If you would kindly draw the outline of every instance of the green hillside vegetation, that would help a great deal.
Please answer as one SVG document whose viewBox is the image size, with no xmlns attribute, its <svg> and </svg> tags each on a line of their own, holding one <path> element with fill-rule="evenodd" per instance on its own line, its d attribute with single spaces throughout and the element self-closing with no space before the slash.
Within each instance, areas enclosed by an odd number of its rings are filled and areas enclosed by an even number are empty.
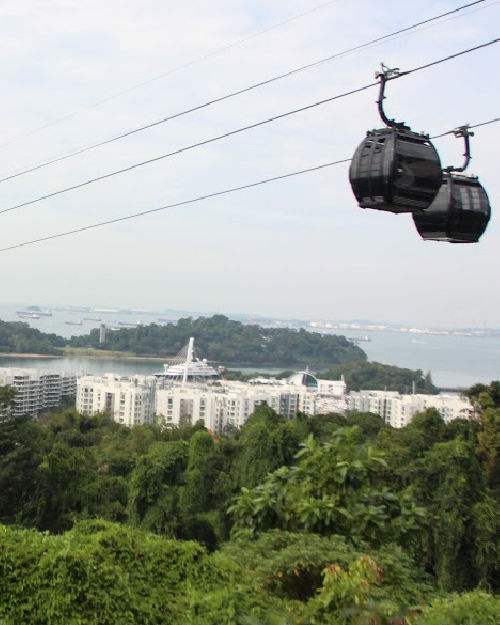
<svg viewBox="0 0 500 625">
<path fill-rule="evenodd" d="M 358 361 L 330 367 L 327 371 L 321 372 L 320 378 L 331 379 L 339 379 L 340 375 L 344 375 L 348 391 L 385 389 L 389 391 L 398 391 L 405 394 L 412 393 L 414 384 L 416 393 L 432 394 L 439 392 L 432 382 L 430 373 L 425 374 L 420 370 L 414 370 L 373 362 L 366 362 Z"/>
<path fill-rule="evenodd" d="M 477 408 L 476 421 L 458 420 L 446 425 L 434 409 L 419 415 L 405 428 L 393 429 L 373 414 L 298 416 L 288 421 L 263 404 L 239 432 L 215 437 L 201 425 L 162 429 L 154 424 L 128 429 L 111 421 L 106 414 L 87 417 L 70 410 L 45 415 L 37 422 L 24 418 L 0 422 L 0 625 L 222 624 L 233 625 L 438 625 L 496 624 L 499 610 L 499 502 L 500 384 L 475 385 L 468 393 Z"/>
<path fill-rule="evenodd" d="M 314 374 L 321 379 L 338 380 L 343 375 L 345 379 L 348 391 L 371 390 L 384 390 L 397 391 L 404 394 L 412 393 L 414 387 L 416 393 L 431 394 L 437 394 L 440 390 L 433 384 L 430 372 L 424 374 L 420 369 L 414 370 L 373 362 L 358 361 L 330 367 L 326 370 L 321 370 Z M 227 380 L 247 381 L 257 376 L 262 377 L 274 377 L 280 379 L 289 377 L 293 374 L 294 370 L 288 370 L 273 374 L 265 373 L 246 373 L 235 370 L 227 370 L 222 372 L 222 377 Z"/>
<path fill-rule="evenodd" d="M 66 345 L 66 340 L 62 337 L 52 334 L 44 333 L 36 329 L 31 328 L 27 323 L 18 321 L 14 322 L 7 322 L 0 320 L 0 352 L 51 354 L 58 355 L 64 353 L 60 350 Z"/>
<path fill-rule="evenodd" d="M 238 321 L 228 319 L 223 315 L 215 315 L 211 317 L 187 318 L 180 319 L 175 325 L 161 326 L 154 324 L 130 329 L 126 328 L 108 332 L 105 344 L 99 345 L 99 330 L 93 329 L 88 336 L 72 337 L 70 344 L 74 347 L 92 347 L 97 349 L 129 352 L 142 356 L 156 356 L 171 357 L 176 355 L 186 344 L 191 336 L 195 337 L 195 344 L 197 351 L 210 361 L 231 364 L 288 366 L 297 365 L 331 365 L 367 359 L 363 350 L 342 336 L 317 334 L 303 330 L 279 329 L 269 329 L 254 325 L 245 325 Z"/>
</svg>

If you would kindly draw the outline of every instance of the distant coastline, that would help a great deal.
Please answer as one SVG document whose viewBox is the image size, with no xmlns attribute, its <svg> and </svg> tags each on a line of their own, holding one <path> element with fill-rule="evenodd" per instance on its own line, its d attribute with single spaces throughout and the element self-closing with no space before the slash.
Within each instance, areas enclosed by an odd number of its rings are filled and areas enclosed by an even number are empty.
<svg viewBox="0 0 500 625">
<path fill-rule="evenodd" d="M 389 332 L 401 334 L 417 335 L 469 337 L 480 338 L 500 338 L 500 329 L 475 328 L 450 329 L 422 327 L 409 327 L 401 326 L 396 324 L 388 325 L 365 323 L 343 323 L 323 321 L 310 321 L 305 329 L 312 331 L 321 331 L 326 330 L 330 332 L 341 333 L 345 331 L 355 331 L 363 333 L 376 332 Z"/>
</svg>

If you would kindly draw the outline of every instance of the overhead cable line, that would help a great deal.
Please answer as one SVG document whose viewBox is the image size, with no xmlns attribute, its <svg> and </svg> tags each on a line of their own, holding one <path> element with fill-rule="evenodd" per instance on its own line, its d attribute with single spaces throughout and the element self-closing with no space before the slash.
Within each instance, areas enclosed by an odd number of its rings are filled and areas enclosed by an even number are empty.
<svg viewBox="0 0 500 625">
<path fill-rule="evenodd" d="M 297 14 L 266 27 L 256 32 L 241 38 L 228 44 L 223 45 L 182 64 L 163 72 L 156 76 L 138 83 L 111 95 L 103 98 L 86 107 L 67 114 L 51 122 L 12 139 L 1 144 L 3 146 L 8 145 L 18 140 L 32 135 L 46 129 L 54 126 L 83 112 L 96 108 L 102 104 L 134 91 L 140 88 L 164 78 L 180 70 L 190 67 L 211 57 L 226 51 L 296 20 L 302 18 L 330 5 L 338 2 L 341 0 L 328 0 L 304 12 Z"/>
<path fill-rule="evenodd" d="M 132 135 L 166 123 L 175 119 L 209 107 L 215 104 L 278 81 L 304 71 L 335 60 L 353 52 L 369 47 L 384 40 L 397 36 L 426 24 L 451 15 L 465 9 L 484 2 L 486 0 L 477 0 L 472 2 L 390 33 L 307 64 L 290 70 L 282 74 L 258 82 L 243 88 L 212 99 L 200 104 L 122 133 L 113 137 L 88 145 L 29 167 L 18 172 L 0 178 L 0 183 L 37 171 L 48 166 L 68 159 L 128 137 Z"/>
<path fill-rule="evenodd" d="M 0 252 L 4 252 L 13 249 L 67 236 L 91 229 L 120 222 L 129 220 L 149 214 L 177 207 L 195 203 L 211 198 L 263 185 L 267 183 L 292 177 L 320 170 L 335 165 L 349 162 L 351 158 L 346 158 L 341 160 L 325 163 L 320 165 L 297 171 L 272 177 L 256 182 L 202 195 L 194 198 L 131 214 L 123 217 L 115 218 L 56 234 L 50 235 L 2 248 L 0 248 Z"/>
<path fill-rule="evenodd" d="M 193 149 L 199 147 L 210 144 L 229 137 L 273 122 L 284 118 L 360 92 L 374 86 L 378 86 L 380 82 L 376 81 L 363 86 L 313 103 L 284 113 L 279 114 L 264 120 L 235 129 L 214 137 L 185 146 L 171 152 L 154 157 L 91 179 L 44 195 L 0 210 L 0 214 L 12 211 L 70 191 L 78 189 L 108 178 L 131 171 L 142 166 L 156 162 Z M 500 37 L 493 40 L 439 59 L 399 73 L 389 80 L 395 80 L 411 74 L 434 66 L 500 42 Z"/>
<path fill-rule="evenodd" d="M 4 252 L 10 250 L 39 243 L 50 240 L 65 237 L 74 234 L 112 224 L 130 220 L 146 215 L 166 210 L 199 202 L 208 199 L 263 185 L 267 183 L 285 179 L 320 170 L 332 166 L 350 162 L 351 158 L 345 158 L 289 173 L 276 176 L 256 182 L 202 195 L 186 200 L 142 211 L 124 216 L 103 221 L 59 233 L 46 236 L 1 248 L 0 252 Z M 500 116 L 488 121 L 470 125 L 469 128 L 476 128 L 494 123 L 500 121 Z M 454 132 L 454 130 L 449 130 L 435 137 L 441 137 Z"/>
<path fill-rule="evenodd" d="M 499 122 L 500 121 L 500 117 L 498 117 L 487 121 L 478 123 L 473 125 L 467 125 L 467 128 L 470 129 L 476 128 L 488 125 Z M 447 131 L 438 135 L 431 137 L 433 139 L 441 138 L 445 136 L 455 134 L 457 129 L 453 129 L 448 131 Z"/>
</svg>

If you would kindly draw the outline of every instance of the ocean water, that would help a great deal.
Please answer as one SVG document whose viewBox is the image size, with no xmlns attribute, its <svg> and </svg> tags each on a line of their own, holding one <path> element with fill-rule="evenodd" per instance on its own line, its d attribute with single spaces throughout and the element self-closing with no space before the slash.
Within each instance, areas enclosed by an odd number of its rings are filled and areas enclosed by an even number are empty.
<svg viewBox="0 0 500 625">
<path fill-rule="evenodd" d="M 41 306 L 41 310 L 48 310 L 52 313 L 49 317 L 41 315 L 39 319 L 21 319 L 16 311 L 26 311 L 28 305 L 21 303 L 0 303 L 0 319 L 6 321 L 25 321 L 32 327 L 48 333 L 55 333 L 64 337 L 79 336 L 87 334 L 94 328 L 99 328 L 102 323 L 111 326 L 118 326 L 124 323 L 132 325 L 139 323 L 163 323 L 168 314 L 160 312 L 155 313 L 144 311 L 139 312 L 119 311 L 110 309 L 104 310 L 80 309 L 69 307 L 62 307 L 46 309 Z"/>
<path fill-rule="evenodd" d="M 101 375 L 105 373 L 115 373 L 121 375 L 130 375 L 134 374 L 149 375 L 163 371 L 163 365 L 161 361 L 157 360 L 123 359 L 70 358 L 62 358 L 54 357 L 42 358 L 18 357 L 5 356 L 0 358 L 0 367 L 9 367 L 32 368 L 40 370 L 61 373 L 65 372 L 80 375 L 90 374 L 97 375 Z"/>
<path fill-rule="evenodd" d="M 486 383 L 500 379 L 500 337 L 489 337 L 442 335 L 413 335 L 404 333 L 385 331 L 369 332 L 370 342 L 359 342 L 360 346 L 367 354 L 369 360 L 414 369 L 420 369 L 425 373 L 430 371 L 434 382 L 437 386 L 447 388 L 467 388 L 478 382 Z M 343 332 L 347 337 L 360 335 L 359 330 L 357 334 L 353 332 Z"/>
<path fill-rule="evenodd" d="M 414 369 L 420 369 L 425 373 L 430 370 L 435 385 L 445 388 L 467 388 L 477 382 L 487 383 L 495 379 L 500 379 L 500 337 L 490 337 L 412 334 L 387 331 L 372 331 L 368 333 L 371 341 L 358 343 L 366 353 L 369 360 Z M 20 366 L 55 371 L 97 374 L 112 372 L 124 375 L 136 373 L 145 375 L 158 372 L 163 369 L 161 361 L 130 360 L 114 359 L 0 357 L 0 367 Z M 33 320 L 26 320 L 30 325 L 44 332 L 53 332 L 66 337 L 85 334 L 102 322 L 111 325 L 123 322 L 132 324 L 140 321 L 162 323 L 161 319 L 170 316 L 165 313 L 95 312 L 61 308 L 52 310 L 52 316 Z M 0 319 L 7 321 L 20 320 L 15 311 L 26 309 L 24 304 L 0 304 Z M 343 331 L 335 331 L 351 338 L 365 335 L 364 331 Z M 271 373 L 285 368 L 266 368 Z M 67 321 L 79 323 L 83 325 L 67 325 Z M 102 321 L 87 319 L 90 317 L 100 317 Z M 250 372 L 256 371 L 254 367 L 244 369 Z"/>
</svg>

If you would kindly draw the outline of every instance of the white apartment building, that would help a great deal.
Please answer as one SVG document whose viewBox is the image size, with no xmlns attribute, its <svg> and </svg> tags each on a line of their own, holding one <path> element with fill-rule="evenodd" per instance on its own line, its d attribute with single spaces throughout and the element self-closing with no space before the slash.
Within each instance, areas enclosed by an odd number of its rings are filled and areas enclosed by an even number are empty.
<svg viewBox="0 0 500 625">
<path fill-rule="evenodd" d="M 203 421 L 206 427 L 214 432 L 221 432 L 226 426 L 241 427 L 260 404 L 265 403 L 278 412 L 282 412 L 279 407 L 285 403 L 285 397 L 267 386 L 259 387 L 239 382 L 225 382 L 218 386 L 197 385 L 173 386 L 158 389 L 156 411 L 161 421 L 167 425 L 179 425 L 185 423 L 194 423 L 199 420 Z M 296 399 L 286 396 L 287 406 L 296 406 Z"/>
<path fill-rule="evenodd" d="M 121 376 L 109 373 L 102 376 L 84 376 L 78 379 L 76 395 L 76 409 L 83 414 L 93 415 L 99 412 L 109 412 L 116 422 L 129 426 L 152 423 L 155 412 L 155 400 L 157 379 L 153 376 Z"/>
<path fill-rule="evenodd" d="M 300 411 L 310 415 L 331 412 L 345 412 L 347 407 L 346 396 L 346 386 L 344 381 L 318 380 L 307 372 L 301 372 L 286 380 L 258 378 L 247 382 L 221 381 L 216 384 L 200 384 L 168 385 L 157 389 L 156 411 L 161 421 L 168 425 L 178 425 L 182 423 L 194 423 L 199 420 L 204 421 L 206 427 L 215 432 L 220 432 L 227 426 L 240 428 L 258 406 L 265 403 L 278 413 L 290 418 Z"/>
<path fill-rule="evenodd" d="M 308 414 L 343 412 L 347 409 L 345 381 L 318 380 L 307 372 L 295 374 L 287 380 L 265 379 L 256 379 L 247 383 L 208 379 L 209 381 L 172 379 L 161 376 L 119 376 L 110 373 L 102 376 L 85 376 L 78 379 L 76 405 L 78 412 L 91 415 L 104 411 L 109 412 L 117 422 L 129 426 L 153 422 L 155 415 L 161 424 L 176 426 L 203 421 L 206 427 L 214 432 L 221 432 L 226 426 L 240 428 L 259 405 L 266 403 L 277 412 L 291 419 L 298 411 Z"/>
<path fill-rule="evenodd" d="M 423 412 L 429 408 L 436 408 L 446 423 L 458 418 L 471 418 L 474 411 L 469 399 L 458 394 L 443 394 L 433 395 L 419 394 L 403 395 L 398 392 L 388 391 L 365 390 L 357 392 L 350 391 L 348 398 L 348 406 L 350 410 L 362 412 L 370 412 L 380 415 L 385 422 L 396 428 L 403 427 L 409 424 L 415 414 Z"/>
<path fill-rule="evenodd" d="M 76 374 L 47 372 L 33 369 L 13 368 L 0 368 L 0 386 L 10 385 L 16 392 L 13 404 L 12 416 L 30 415 L 36 417 L 41 411 L 58 406 L 64 397 L 76 396 L 77 378 Z"/>
<path fill-rule="evenodd" d="M 150 423 L 155 420 L 167 426 L 179 426 L 185 424 L 193 424 L 200 420 L 213 432 L 221 432 L 227 427 L 240 428 L 259 405 L 265 403 L 278 413 L 290 419 L 299 411 L 309 415 L 333 413 L 344 413 L 349 410 L 379 414 L 385 422 L 397 428 L 406 426 L 416 413 L 424 412 L 428 408 L 436 408 L 446 422 L 459 418 L 470 418 L 474 410 L 468 399 L 456 394 L 425 395 L 421 394 L 407 395 L 389 391 L 365 391 L 346 393 L 345 381 L 319 380 L 307 372 L 301 372 L 285 380 L 259 378 L 246 382 L 224 380 L 204 382 L 197 380 L 189 381 L 171 380 L 149 376 L 120 376 L 112 374 L 101 376 L 86 376 L 79 379 L 77 387 L 77 410 L 90 415 L 105 411 L 109 412 L 117 422 L 129 426 Z"/>
</svg>

